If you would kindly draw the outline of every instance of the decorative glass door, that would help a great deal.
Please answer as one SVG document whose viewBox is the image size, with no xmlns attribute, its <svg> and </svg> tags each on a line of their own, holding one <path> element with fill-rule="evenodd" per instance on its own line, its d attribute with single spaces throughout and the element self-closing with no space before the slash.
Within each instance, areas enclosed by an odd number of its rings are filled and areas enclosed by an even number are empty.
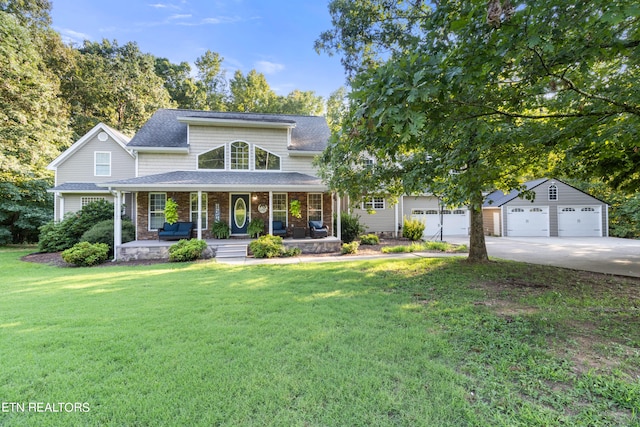
<svg viewBox="0 0 640 427">
<path fill-rule="evenodd" d="M 241 195 L 232 195 L 231 200 L 232 209 L 231 228 L 232 234 L 247 234 L 248 230 L 249 217 L 249 195 L 245 194 Z"/>
</svg>

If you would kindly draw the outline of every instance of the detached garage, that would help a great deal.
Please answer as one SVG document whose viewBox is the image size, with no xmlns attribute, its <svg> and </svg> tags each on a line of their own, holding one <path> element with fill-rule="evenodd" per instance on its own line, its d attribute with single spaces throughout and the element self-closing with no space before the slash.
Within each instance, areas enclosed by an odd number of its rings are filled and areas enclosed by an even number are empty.
<svg viewBox="0 0 640 427">
<path fill-rule="evenodd" d="M 534 202 L 520 198 L 520 192 L 514 191 L 507 194 L 500 191 L 496 191 L 486 196 L 483 208 L 485 234 L 500 236 L 523 237 L 600 237 L 608 235 L 608 204 L 559 180 L 543 178 L 525 183 L 525 188 L 535 194 Z"/>
</svg>

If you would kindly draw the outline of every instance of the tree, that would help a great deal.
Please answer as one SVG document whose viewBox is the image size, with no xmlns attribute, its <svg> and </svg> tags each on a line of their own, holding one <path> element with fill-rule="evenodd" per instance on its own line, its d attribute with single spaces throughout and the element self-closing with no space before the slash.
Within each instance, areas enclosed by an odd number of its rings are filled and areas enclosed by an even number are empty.
<svg viewBox="0 0 640 427">
<path fill-rule="evenodd" d="M 468 204 L 471 210 L 470 261 L 487 260 L 482 225 L 483 192 L 496 188 L 507 190 L 519 188 L 519 178 L 532 168 L 545 167 L 549 152 L 555 151 L 561 163 L 585 161 L 579 148 L 585 143 L 604 158 L 613 157 L 612 145 L 622 150 L 625 163 L 618 168 L 637 172 L 640 168 L 633 154 L 637 143 L 632 129 L 638 129 L 638 92 L 631 83 L 638 78 L 639 8 L 632 0 L 586 2 L 567 5 L 558 0 L 511 5 L 509 0 L 473 1 L 439 1 L 433 10 L 421 1 L 335 0 L 329 5 L 334 28 L 320 35 L 316 49 L 343 53 L 342 61 L 351 79 L 349 112 L 339 133 L 335 134 L 323 161 L 330 166 L 323 173 L 332 186 L 355 196 L 375 187 L 395 195 L 430 190 L 452 205 Z M 364 167 L 363 158 L 374 158 L 375 167 Z"/>
<path fill-rule="evenodd" d="M 288 94 L 286 97 L 280 96 L 277 97 L 272 108 L 272 112 L 282 114 L 311 115 L 320 115 L 324 109 L 324 99 L 320 96 L 316 96 L 313 91 L 301 91 L 296 89 Z"/>
<path fill-rule="evenodd" d="M 216 111 L 225 111 L 226 105 L 226 91 L 227 83 L 225 77 L 225 71 L 222 67 L 223 58 L 218 53 L 207 50 L 204 55 L 196 59 L 195 63 L 198 70 L 198 82 L 204 90 L 206 99 L 206 109 Z"/>
<path fill-rule="evenodd" d="M 155 73 L 164 80 L 164 86 L 167 90 L 172 101 L 177 104 L 177 108 L 203 110 L 208 108 L 207 94 L 203 83 L 195 79 L 191 75 L 191 68 L 188 62 L 182 62 L 179 64 L 172 64 L 167 58 L 155 58 Z"/>
<path fill-rule="evenodd" d="M 263 73 L 259 73 L 255 70 L 251 70 L 245 77 L 240 70 L 237 70 L 230 82 L 230 91 L 229 110 L 241 112 L 254 112 L 269 113 L 273 112 L 274 103 L 277 97 L 274 91 L 270 87 Z"/>
</svg>

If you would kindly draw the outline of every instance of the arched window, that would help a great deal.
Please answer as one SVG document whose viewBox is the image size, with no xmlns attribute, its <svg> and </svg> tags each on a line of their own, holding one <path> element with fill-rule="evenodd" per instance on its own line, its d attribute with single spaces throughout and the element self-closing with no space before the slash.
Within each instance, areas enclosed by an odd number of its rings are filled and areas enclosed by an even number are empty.
<svg viewBox="0 0 640 427">
<path fill-rule="evenodd" d="M 230 162 L 230 169 L 235 170 L 249 170 L 249 145 L 245 142 L 239 141 L 231 143 Z"/>
<path fill-rule="evenodd" d="M 555 184 L 551 184 L 548 189 L 548 197 L 549 201 L 554 201 L 558 200 L 558 189 L 556 185 Z"/>
<path fill-rule="evenodd" d="M 198 156 L 198 169 L 225 169 L 225 149 L 224 145 L 204 153 Z"/>
</svg>

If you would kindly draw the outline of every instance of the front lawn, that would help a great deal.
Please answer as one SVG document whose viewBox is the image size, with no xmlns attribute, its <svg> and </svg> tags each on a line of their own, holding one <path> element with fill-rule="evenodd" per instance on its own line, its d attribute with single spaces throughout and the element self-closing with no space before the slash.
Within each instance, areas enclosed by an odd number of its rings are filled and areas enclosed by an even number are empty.
<svg viewBox="0 0 640 427">
<path fill-rule="evenodd" d="M 18 261 L 28 250 L 0 249 L 0 364 L 0 425 L 31 426 L 95 425 L 356 426 L 640 425 L 640 281 L 509 262 L 496 262 L 482 266 L 469 266 L 463 258 L 420 259 L 286 265 L 224 266 L 213 261 L 131 267 L 61 268 Z"/>
</svg>

